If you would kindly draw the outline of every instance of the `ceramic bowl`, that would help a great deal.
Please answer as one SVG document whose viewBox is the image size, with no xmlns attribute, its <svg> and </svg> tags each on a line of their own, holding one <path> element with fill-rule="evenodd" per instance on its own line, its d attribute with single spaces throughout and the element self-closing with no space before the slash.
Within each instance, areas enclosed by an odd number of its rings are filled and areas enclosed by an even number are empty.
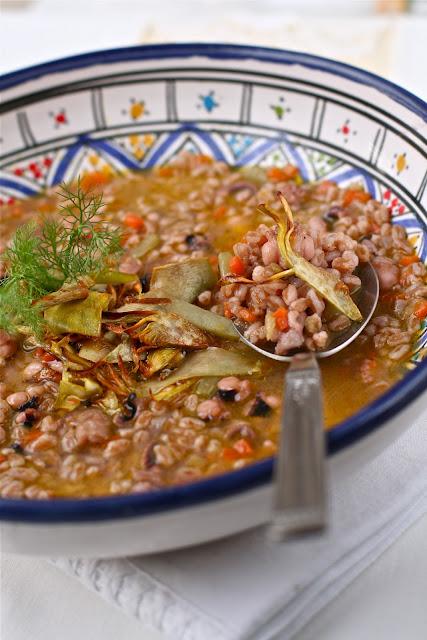
<svg viewBox="0 0 427 640">
<path fill-rule="evenodd" d="M 223 45 L 190 44 L 149 46 L 97 52 L 68 58 L 11 73 L 0 78 L 2 96 L 0 128 L 1 142 L 0 205 L 27 196 L 88 171 L 120 172 L 127 169 L 144 169 L 167 162 L 182 149 L 207 154 L 235 166 L 296 164 L 305 180 L 331 179 L 343 186 L 357 181 L 391 209 L 393 220 L 404 226 L 422 261 L 427 259 L 427 221 L 426 104 L 405 90 L 367 72 L 334 61 L 298 53 L 269 49 Z M 180 487 L 164 489 L 147 494 L 90 499 L 41 501 L 2 499 L 0 503 L 4 550 L 26 553 L 110 556 L 153 552 L 202 542 L 254 526 L 268 519 L 271 458 L 238 471 Z M 330 454 L 351 444 L 387 422 L 402 409 L 410 417 L 410 404 L 427 386 L 426 331 L 425 326 L 406 376 L 388 392 L 327 434 Z"/>
</svg>

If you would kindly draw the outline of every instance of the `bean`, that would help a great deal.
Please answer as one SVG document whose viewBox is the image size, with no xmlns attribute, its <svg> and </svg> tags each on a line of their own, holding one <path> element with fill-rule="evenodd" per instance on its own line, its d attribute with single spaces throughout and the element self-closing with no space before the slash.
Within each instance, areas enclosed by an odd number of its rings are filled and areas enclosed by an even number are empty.
<svg viewBox="0 0 427 640">
<path fill-rule="evenodd" d="M 30 380 L 34 379 L 37 374 L 43 369 L 43 365 L 41 363 L 37 362 L 33 362 L 28 365 L 23 371 L 23 378 L 26 380 Z"/>
<path fill-rule="evenodd" d="M 114 457 L 120 455 L 126 451 L 130 447 L 130 442 L 123 438 L 122 439 L 114 440 L 108 443 L 104 451 L 104 457 L 109 458 Z"/>
<path fill-rule="evenodd" d="M 14 498 L 21 497 L 24 489 L 24 485 L 22 481 L 16 480 L 10 480 L 1 490 L 1 497 L 6 498 Z"/>
<path fill-rule="evenodd" d="M 42 385 L 32 385 L 28 387 L 27 387 L 26 391 L 29 395 L 31 397 L 39 397 L 43 396 L 46 392 L 46 387 Z"/>
<path fill-rule="evenodd" d="M 26 392 L 20 391 L 22 392 L 17 392 L 12 394 L 8 396 L 7 397 L 6 399 L 11 408 L 16 410 L 17 409 L 22 405 L 29 401 L 29 396 Z"/>
</svg>

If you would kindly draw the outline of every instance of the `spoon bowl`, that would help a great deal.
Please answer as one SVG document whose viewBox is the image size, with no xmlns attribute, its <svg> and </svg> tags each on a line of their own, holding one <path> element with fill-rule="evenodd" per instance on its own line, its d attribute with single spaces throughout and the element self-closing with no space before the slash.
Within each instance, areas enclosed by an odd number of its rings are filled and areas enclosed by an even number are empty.
<svg viewBox="0 0 427 640">
<path fill-rule="evenodd" d="M 372 317 L 377 305 L 379 297 L 379 282 L 377 274 L 370 262 L 360 264 L 355 273 L 361 280 L 361 285 L 357 292 L 352 296 L 362 315 L 363 320 L 360 322 L 354 322 L 346 329 L 340 332 L 334 333 L 331 341 L 326 348 L 315 352 L 316 358 L 325 358 L 334 355 L 351 344 L 360 334 L 364 329 Z M 279 355 L 267 349 L 251 343 L 244 335 L 238 324 L 234 325 L 239 334 L 242 341 L 248 346 L 259 353 L 269 358 L 283 362 L 291 362 L 297 351 L 290 355 Z"/>
<path fill-rule="evenodd" d="M 314 352 L 296 352 L 292 355 L 279 355 L 251 343 L 243 334 L 239 327 L 235 325 L 242 341 L 251 348 L 266 357 L 290 364 L 285 376 L 284 406 L 282 410 L 279 452 L 275 462 L 273 507 L 269 530 L 270 536 L 274 541 L 280 541 L 292 535 L 325 530 L 327 522 L 327 503 L 326 494 L 324 430 L 321 375 L 317 359 L 332 356 L 350 345 L 361 333 L 372 317 L 379 299 L 379 282 L 377 273 L 369 262 L 361 264 L 356 272 L 361 281 L 360 287 L 353 297 L 362 315 L 362 321 L 352 323 L 347 329 L 335 334 L 327 348 Z"/>
</svg>

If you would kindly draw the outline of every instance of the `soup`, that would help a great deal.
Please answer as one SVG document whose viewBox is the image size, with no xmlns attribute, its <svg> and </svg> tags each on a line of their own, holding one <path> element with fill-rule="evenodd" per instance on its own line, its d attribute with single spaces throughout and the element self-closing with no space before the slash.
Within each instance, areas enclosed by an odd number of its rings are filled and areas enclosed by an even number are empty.
<svg viewBox="0 0 427 640">
<path fill-rule="evenodd" d="M 237 341 L 232 321 L 243 321 L 248 338 L 255 343 L 269 342 L 281 354 L 296 348 L 317 349 L 351 322 L 341 308 L 337 309 L 308 281 L 288 269 L 270 213 L 278 215 L 283 205 L 275 195 L 279 190 L 291 207 L 296 225 L 290 246 L 301 258 L 330 276 L 348 298 L 358 288 L 357 264 L 370 259 L 378 273 L 381 287 L 380 301 L 372 322 L 347 350 L 321 362 L 326 427 L 330 428 L 377 397 L 404 375 L 423 319 L 427 314 L 425 266 L 418 260 L 402 226 L 391 225 L 389 211 L 357 185 L 341 190 L 334 182 L 303 183 L 296 167 L 236 170 L 200 155 L 182 154 L 167 166 L 111 178 L 100 173 L 86 175 L 73 187 L 3 207 L 1 220 L 2 256 L 0 297 L 0 495 L 4 498 L 80 497 L 144 492 L 240 468 L 276 453 L 285 365 L 262 358 Z"/>
</svg>

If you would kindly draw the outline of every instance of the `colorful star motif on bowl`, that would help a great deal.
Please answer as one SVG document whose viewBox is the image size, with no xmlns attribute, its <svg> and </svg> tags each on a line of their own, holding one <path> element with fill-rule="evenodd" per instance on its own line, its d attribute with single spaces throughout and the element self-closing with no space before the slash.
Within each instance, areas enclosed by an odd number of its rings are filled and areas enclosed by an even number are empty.
<svg viewBox="0 0 427 640">
<path fill-rule="evenodd" d="M 68 124 L 68 118 L 66 112 L 67 111 L 63 108 L 56 112 L 50 111 L 49 115 L 52 119 L 53 120 L 54 128 L 59 128 L 63 126 Z"/>
<path fill-rule="evenodd" d="M 210 113 L 220 106 L 215 96 L 215 91 L 211 89 L 206 95 L 200 94 L 199 97 L 199 101 L 198 108 L 202 108 L 208 113 Z"/>
<path fill-rule="evenodd" d="M 348 143 L 350 136 L 354 136 L 358 134 L 357 130 L 356 130 L 352 128 L 350 119 L 346 119 L 342 125 L 338 128 L 337 129 L 337 133 L 341 135 L 344 143 Z"/>
<path fill-rule="evenodd" d="M 287 106 L 286 105 L 286 99 L 282 96 L 281 95 L 278 99 L 277 103 L 275 104 L 270 105 L 270 107 L 274 112 L 278 120 L 282 121 L 286 113 L 290 112 L 292 110 Z"/>
<path fill-rule="evenodd" d="M 122 111 L 123 115 L 127 115 L 134 121 L 138 121 L 145 116 L 150 114 L 147 109 L 145 100 L 137 100 L 132 97 L 129 101 L 129 106 Z"/>
<path fill-rule="evenodd" d="M 397 175 L 399 175 L 404 171 L 408 170 L 409 166 L 407 160 L 407 156 L 406 152 L 398 154 L 394 154 L 393 159 L 394 161 L 392 167 L 397 173 Z"/>
</svg>

